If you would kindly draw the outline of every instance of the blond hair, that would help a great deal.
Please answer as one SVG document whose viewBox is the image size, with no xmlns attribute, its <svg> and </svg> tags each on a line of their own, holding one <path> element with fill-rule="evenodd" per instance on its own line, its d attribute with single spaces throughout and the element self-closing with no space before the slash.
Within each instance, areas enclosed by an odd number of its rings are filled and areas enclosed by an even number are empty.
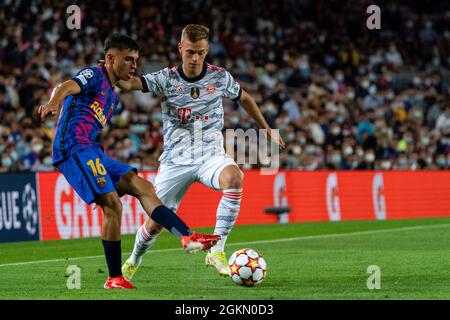
<svg viewBox="0 0 450 320">
<path fill-rule="evenodd" d="M 189 24 L 182 30 L 181 39 L 187 39 L 192 42 L 196 42 L 204 39 L 208 41 L 209 35 L 209 30 L 206 26 L 195 24 Z"/>
</svg>

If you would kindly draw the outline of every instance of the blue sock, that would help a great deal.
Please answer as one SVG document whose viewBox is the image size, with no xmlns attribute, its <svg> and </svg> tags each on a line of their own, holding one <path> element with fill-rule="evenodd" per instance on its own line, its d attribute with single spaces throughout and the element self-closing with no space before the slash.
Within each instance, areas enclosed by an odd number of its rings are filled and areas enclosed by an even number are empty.
<svg viewBox="0 0 450 320">
<path fill-rule="evenodd" d="M 122 275 L 121 266 L 121 240 L 115 241 L 106 240 L 102 240 L 106 260 L 110 277 L 116 277 Z"/>
<path fill-rule="evenodd" d="M 178 237 L 191 235 L 193 233 L 186 224 L 170 209 L 162 205 L 154 209 L 151 215 L 151 217 L 155 222 L 159 224 L 172 233 L 178 236 Z"/>
</svg>

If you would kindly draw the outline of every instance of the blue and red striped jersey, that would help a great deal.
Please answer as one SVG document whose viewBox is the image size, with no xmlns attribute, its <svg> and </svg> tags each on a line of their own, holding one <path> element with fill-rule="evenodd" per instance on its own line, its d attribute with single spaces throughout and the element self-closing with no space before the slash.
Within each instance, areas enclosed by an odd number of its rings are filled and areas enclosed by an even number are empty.
<svg viewBox="0 0 450 320">
<path fill-rule="evenodd" d="M 90 67 L 81 69 L 73 79 L 77 82 L 81 89 L 80 93 L 76 95 L 66 97 L 63 104 L 57 124 L 55 137 L 53 145 L 53 164 L 56 165 L 84 146 L 88 145 L 101 147 L 100 138 L 101 131 L 109 120 L 118 104 L 118 97 L 110 81 L 106 69 L 102 66 L 97 67 Z"/>
</svg>

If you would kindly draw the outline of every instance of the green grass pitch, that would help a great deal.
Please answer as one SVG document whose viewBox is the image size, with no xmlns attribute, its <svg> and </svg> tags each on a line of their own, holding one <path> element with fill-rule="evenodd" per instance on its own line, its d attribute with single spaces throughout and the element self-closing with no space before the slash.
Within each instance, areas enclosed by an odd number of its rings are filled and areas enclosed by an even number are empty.
<svg viewBox="0 0 450 320">
<path fill-rule="evenodd" d="M 228 255 L 241 248 L 252 248 L 263 254 L 268 264 L 267 278 L 260 286 L 251 288 L 242 287 L 235 284 L 228 278 L 219 277 L 213 268 L 204 267 L 204 252 L 190 255 L 181 250 L 178 239 L 166 232 L 161 235 L 152 251 L 145 256 L 143 264 L 133 280 L 138 290 L 103 290 L 103 284 L 107 275 L 101 242 L 98 238 L 56 241 L 10 243 L 0 244 L 0 299 L 128 299 L 177 300 L 200 299 L 214 300 L 241 299 L 247 300 L 274 299 L 450 299 L 450 218 L 434 219 L 371 221 L 356 221 L 243 226 L 237 226 L 230 235 L 227 246 Z M 68 290 L 66 269 L 72 264 L 81 268 L 81 289 Z M 367 272 L 370 265 L 379 266 L 381 288 L 369 290 L 367 286 L 368 279 L 372 274 Z M 123 262 L 131 251 L 135 235 L 124 236 L 122 242 Z M 213 228 L 199 229 L 210 233 Z"/>
</svg>

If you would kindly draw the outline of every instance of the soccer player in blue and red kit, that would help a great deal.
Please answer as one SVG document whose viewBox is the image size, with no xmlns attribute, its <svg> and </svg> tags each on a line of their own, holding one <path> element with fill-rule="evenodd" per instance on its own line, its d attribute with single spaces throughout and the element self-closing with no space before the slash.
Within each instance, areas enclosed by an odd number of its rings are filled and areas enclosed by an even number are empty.
<svg viewBox="0 0 450 320">
<path fill-rule="evenodd" d="M 104 285 L 105 289 L 114 288 L 134 288 L 133 284 L 121 274 L 121 234 L 120 230 L 122 207 L 120 196 L 127 194 L 135 196 L 151 219 L 180 238 L 183 248 L 188 252 L 208 249 L 220 240 L 220 236 L 195 233 L 171 210 L 163 205 L 157 197 L 150 182 L 138 176 L 136 169 L 111 159 L 104 153 L 99 139 L 101 131 L 113 113 L 118 103 L 118 96 L 113 90 L 119 80 L 129 80 L 135 72 L 139 55 L 139 46 L 133 39 L 125 35 L 113 34 L 105 40 L 105 65 L 81 69 L 74 78 L 63 83 L 55 88 L 48 103 L 37 108 L 37 114 L 43 122 L 48 115 L 59 114 L 53 148 L 53 163 L 79 195 L 88 204 L 95 203 L 103 209 L 103 220 L 101 236 L 109 275 Z"/>
</svg>

